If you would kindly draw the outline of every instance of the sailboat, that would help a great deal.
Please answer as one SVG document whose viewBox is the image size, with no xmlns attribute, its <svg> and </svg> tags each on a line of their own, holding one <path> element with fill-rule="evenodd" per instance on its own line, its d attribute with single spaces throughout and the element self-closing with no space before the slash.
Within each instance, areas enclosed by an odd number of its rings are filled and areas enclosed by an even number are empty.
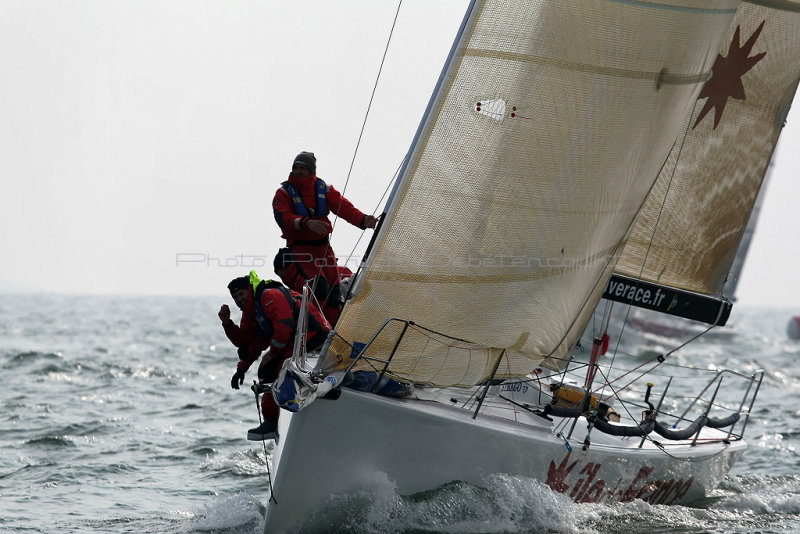
<svg viewBox="0 0 800 534">
<path fill-rule="evenodd" d="M 800 316 L 793 316 L 789 321 L 787 325 L 787 334 L 789 339 L 796 340 L 800 339 Z"/>
<path fill-rule="evenodd" d="M 691 220 L 690 257 L 670 252 L 671 240 L 660 241 L 663 221 L 684 223 L 680 208 L 689 193 L 664 180 L 665 170 L 690 165 L 708 194 L 724 189 L 737 190 L 738 172 L 722 177 L 706 173 L 706 159 L 729 158 L 731 168 L 765 172 L 800 76 L 800 16 L 797 2 L 721 0 L 640 2 L 605 0 L 567 2 L 474 0 L 469 7 L 363 263 L 350 287 L 347 303 L 315 366 L 302 353 L 284 364 L 281 386 L 272 389 L 282 409 L 272 461 L 265 533 L 300 531 L 314 512 L 340 496 L 368 486 L 380 473 L 404 496 L 433 489 L 456 480 L 479 484 L 493 473 L 528 477 L 577 502 L 642 500 L 656 504 L 686 503 L 713 491 L 746 448 L 745 433 L 763 373 L 717 369 L 701 384 L 683 376 L 647 375 L 664 362 L 616 375 L 594 358 L 586 365 L 573 359 L 576 343 L 615 272 L 626 271 L 620 296 L 673 313 L 677 310 L 721 324 L 730 312 L 730 302 L 717 294 L 719 277 L 728 271 L 758 188 L 746 192 L 727 216 L 732 228 Z M 758 101 L 731 126 L 725 113 L 745 102 L 738 83 L 758 87 Z M 681 149 L 700 128 L 714 131 L 688 161 Z M 715 138 L 729 136 L 750 137 L 732 154 L 713 150 Z M 381 394 L 387 381 L 405 386 L 406 396 Z M 295 385 L 295 400 L 282 397 L 287 382 Z M 682 288 L 687 270 L 701 283 Z M 660 215 L 675 206 L 671 220 Z M 684 385 L 698 388 L 687 396 Z"/>
</svg>

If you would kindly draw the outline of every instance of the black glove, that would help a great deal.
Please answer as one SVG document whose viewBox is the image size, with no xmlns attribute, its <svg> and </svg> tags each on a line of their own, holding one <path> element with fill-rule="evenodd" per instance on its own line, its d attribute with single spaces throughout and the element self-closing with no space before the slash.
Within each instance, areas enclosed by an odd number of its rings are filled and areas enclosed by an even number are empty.
<svg viewBox="0 0 800 534">
<path fill-rule="evenodd" d="M 238 390 L 239 386 L 243 384 L 245 377 L 245 372 L 239 369 L 237 370 L 231 379 L 231 385 L 232 389 Z"/>
</svg>

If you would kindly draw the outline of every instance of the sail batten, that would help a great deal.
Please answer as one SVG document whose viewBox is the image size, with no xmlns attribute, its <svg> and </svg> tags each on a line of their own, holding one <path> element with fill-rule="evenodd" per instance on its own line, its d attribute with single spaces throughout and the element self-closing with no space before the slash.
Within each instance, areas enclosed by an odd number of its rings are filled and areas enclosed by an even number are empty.
<svg viewBox="0 0 800 534">
<path fill-rule="evenodd" d="M 395 190 L 365 268 L 337 325 L 339 336 L 351 343 L 369 341 L 387 317 L 397 317 L 476 345 L 467 355 L 417 332 L 390 327 L 377 336 L 366 354 L 375 358 L 392 353 L 389 373 L 404 379 L 438 385 L 470 385 L 484 380 L 497 362 L 497 351 L 505 351 L 496 376 L 523 376 L 545 360 L 553 367 L 563 366 L 604 289 L 632 223 L 654 183 L 711 69 L 738 2 L 730 0 L 696 2 L 697 9 L 676 9 L 688 3 L 664 1 L 656 5 L 587 0 L 577 3 L 535 1 L 527 2 L 493 1 L 476 2 L 457 43 Z M 351 361 L 349 345 L 333 343 L 329 355 L 343 368 Z"/>
<path fill-rule="evenodd" d="M 708 80 L 712 76 L 710 72 L 687 74 L 680 74 L 670 73 L 663 68 L 656 71 L 641 71 L 564 61 L 552 58 L 521 54 L 496 50 L 478 49 L 465 49 L 465 56 L 494 59 L 544 65 L 560 68 L 572 71 L 583 72 L 623 78 L 654 81 L 660 84 L 694 84 Z"/>
</svg>

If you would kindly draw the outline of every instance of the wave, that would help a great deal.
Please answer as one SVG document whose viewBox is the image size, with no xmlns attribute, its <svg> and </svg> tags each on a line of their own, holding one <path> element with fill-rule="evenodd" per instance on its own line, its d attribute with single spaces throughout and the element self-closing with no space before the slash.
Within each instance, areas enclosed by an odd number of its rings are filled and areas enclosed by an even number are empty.
<svg viewBox="0 0 800 534">
<path fill-rule="evenodd" d="M 238 493 L 233 495 L 218 497 L 205 507 L 194 512 L 178 526 L 176 532 L 199 532 L 215 534 L 240 534 L 248 533 L 259 534 L 263 533 L 265 508 L 257 499 L 245 493 Z"/>
<path fill-rule="evenodd" d="M 455 481 L 433 490 L 407 496 L 399 496 L 393 483 L 382 473 L 375 473 L 372 483 L 352 493 L 334 495 L 303 523 L 299 530 L 303 532 L 353 534 L 379 534 L 444 533 L 475 534 L 548 532 L 553 533 L 590 533 L 595 531 L 585 529 L 586 522 L 594 514 L 590 508 L 578 506 L 565 496 L 553 492 L 546 486 L 535 480 L 517 476 L 489 475 L 484 485 L 476 485 Z"/>
</svg>

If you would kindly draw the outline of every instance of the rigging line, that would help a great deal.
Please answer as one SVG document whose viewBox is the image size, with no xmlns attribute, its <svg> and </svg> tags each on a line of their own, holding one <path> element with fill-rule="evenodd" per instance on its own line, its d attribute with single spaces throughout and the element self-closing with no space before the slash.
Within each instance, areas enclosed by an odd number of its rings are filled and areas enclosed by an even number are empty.
<svg viewBox="0 0 800 534">
<path fill-rule="evenodd" d="M 383 193 L 372 212 L 371 215 L 374 215 L 378 209 L 383 203 L 383 201 L 393 184 L 394 184 L 405 161 L 405 156 L 397 168 L 392 178 L 387 185 Z M 356 254 L 356 250 L 366 232 L 362 231 L 346 260 L 345 263 L 346 266 Z"/>
<path fill-rule="evenodd" d="M 323 304 L 319 302 L 319 301 L 314 291 L 316 289 L 317 281 L 316 276 L 313 282 L 310 286 L 308 279 L 305 284 L 309 291 L 309 297 L 321 312 Z M 326 296 L 325 303 L 331 295 L 332 290 L 329 290 Z M 324 315 L 322 316 L 331 328 L 333 328 L 333 324 L 331 326 Z M 309 310 L 307 307 L 306 312 L 306 316 L 311 315 Z"/>
<path fill-rule="evenodd" d="M 572 319 L 569 329 L 561 335 L 560 339 L 555 344 L 552 349 L 544 358 L 544 360 L 551 359 L 555 353 L 565 341 L 574 327 L 578 319 L 583 312 L 586 306 L 589 302 L 602 277 L 602 273 L 595 280 L 591 290 L 584 299 L 579 311 Z M 610 265 L 613 258 L 617 258 L 625 249 L 621 240 L 617 245 L 613 247 L 613 250 L 606 261 L 603 272 L 604 274 Z M 643 205 L 647 198 L 646 196 L 641 205 Z M 571 357 L 565 361 L 569 362 Z M 596 310 L 597 303 L 594 305 Z M 569 350 L 570 354 L 573 351 Z M 613 356 L 612 361 L 613 364 Z"/>
<path fill-rule="evenodd" d="M 412 326 L 416 329 L 421 330 L 429 334 L 433 334 L 449 340 L 462 342 L 471 345 L 485 349 L 491 348 L 471 341 L 459 338 L 442 333 L 431 329 L 421 325 L 417 323 L 411 322 L 411 326 Z"/>
<path fill-rule="evenodd" d="M 651 364 L 659 359 L 658 357 L 654 357 L 650 359 L 614 378 L 609 384 L 619 381 L 626 377 L 628 375 L 637 372 L 644 367 Z M 632 383 L 640 379 L 644 375 L 649 373 L 659 366 L 664 362 L 660 362 L 646 371 L 642 372 L 642 374 L 639 378 L 635 379 L 630 383 Z M 609 364 L 608 368 L 610 369 L 613 367 Z M 602 393 L 599 390 L 598 393 Z"/>
<path fill-rule="evenodd" d="M 645 366 L 655 362 L 650 368 L 642 372 L 637 378 L 633 378 L 629 383 L 621 387 L 618 391 L 622 391 L 628 389 L 632 385 L 640 380 L 645 376 L 653 372 L 657 368 L 663 364 L 664 360 L 659 356 L 651 359 L 628 371 L 610 381 L 607 380 L 602 387 L 602 393 L 600 390 L 596 390 L 598 394 L 604 394 L 605 387 L 607 386 L 614 390 L 612 384 L 623 379 L 628 375 L 637 372 Z"/>
<path fill-rule="evenodd" d="M 353 154 L 346 178 L 344 186 L 341 191 L 339 204 L 335 209 L 332 226 L 328 239 L 325 256 L 332 250 L 330 242 L 330 237 L 332 236 L 339 218 L 338 213 L 346 191 L 365 129 L 368 118 L 377 88 L 396 24 L 400 9 L 402 5 L 402 0 L 400 0 L 392 24 L 372 91 L 364 117 L 361 128 Z M 317 272 L 319 275 L 323 274 L 323 266 L 320 266 Z"/>
<path fill-rule="evenodd" d="M 673 168 L 671 170 L 670 176 L 658 214 L 643 258 L 638 277 L 641 279 L 645 265 L 652 247 L 654 237 L 661 220 L 666 203 L 667 198 L 671 189 L 671 186 L 675 176 L 675 172 L 688 134 L 689 125 L 691 124 L 691 119 L 698 104 L 696 99 L 692 113 L 689 116 L 684 133 L 681 140 L 675 160 Z M 652 187 L 659 181 L 657 177 Z M 666 159 L 662 168 L 667 165 Z"/>
<path fill-rule="evenodd" d="M 711 325 L 703 331 L 698 333 L 681 344 L 674 348 L 668 351 L 656 358 L 656 359 L 661 358 L 661 364 L 667 358 L 679 350 L 688 345 L 707 333 L 712 329 L 716 327 L 720 316 L 722 312 L 722 307 L 721 305 L 715 321 L 715 324 Z"/>
<path fill-rule="evenodd" d="M 267 456 L 266 440 L 261 439 L 264 450 L 266 467 L 267 467 L 268 483 L 270 492 L 270 496 L 269 500 L 277 504 L 278 504 L 277 500 L 275 499 L 269 462 Z M 259 426 L 263 425 L 262 414 L 259 399 L 259 391 L 258 389 L 259 385 L 255 380 L 251 388 L 254 393 L 259 422 Z"/>
<path fill-rule="evenodd" d="M 591 292 L 585 298 L 578 314 L 573 317 L 570 327 L 561 337 L 550 352 L 545 358 L 546 359 L 550 358 L 558 349 L 566 339 L 569 333 L 574 326 L 580 315 L 589 301 L 592 293 L 596 288 L 602 277 L 602 275 L 596 279 Z M 614 258 L 618 257 L 624 252 L 625 246 L 621 240 L 614 248 L 613 252 L 608 258 L 603 273 L 605 273 Z M 646 203 L 647 199 L 658 181 L 658 177 L 661 173 L 661 170 L 654 181 L 648 193 L 643 199 L 637 212 L 638 213 Z M 686 138 L 688 127 L 691 122 L 691 117 L 694 113 L 694 109 L 689 118 L 690 119 L 687 123 L 686 130 L 682 139 L 678 155 L 679 156 Z M 669 158 L 669 153 L 663 163 L 661 168 L 662 170 L 666 165 Z M 631 222 L 627 230 L 630 231 L 634 224 L 636 219 L 634 218 Z M 639 277 L 641 277 L 641 272 L 643 272 L 644 262 L 643 262 Z M 693 108 L 696 109 L 698 103 L 696 100 Z M 612 357 L 612 366 L 615 359 L 615 354 Z M 620 335 L 620 338 L 624 329 L 624 322 Z M 648 244 L 648 253 L 652 242 L 652 238 L 649 246 Z M 674 174 L 674 168 L 673 170 L 673 174 L 670 180 L 670 185 Z M 619 339 L 615 351 L 615 353 L 619 345 Z M 661 213 L 660 211 L 657 223 L 660 218 Z M 647 252 L 644 256 L 646 261 Z M 664 205 L 662 202 L 662 211 Z M 630 313 L 630 307 L 627 312 Z M 676 166 L 677 164 L 677 158 L 676 159 Z"/>
<path fill-rule="evenodd" d="M 432 337 L 428 337 L 418 356 L 413 366 L 406 375 L 414 375 L 417 371 L 418 366 L 423 358 L 423 356 L 432 340 Z M 444 358 L 442 362 L 444 366 L 444 361 L 447 358 Z M 449 354 L 449 347 L 448 349 L 448 356 Z M 441 368 L 438 370 L 441 371 Z"/>
<path fill-rule="evenodd" d="M 662 361 L 669 357 L 674 353 L 693 342 L 697 339 L 704 335 L 714 328 L 718 325 L 719 319 L 723 311 L 723 307 L 721 303 L 714 324 L 712 324 L 707 328 L 703 331 L 698 333 L 697 334 L 673 349 L 666 352 L 659 357 L 663 360 Z"/>
<path fill-rule="evenodd" d="M 696 99 L 693 111 L 689 115 L 685 130 L 680 143 L 677 156 L 674 164 L 663 200 L 643 259 L 637 279 L 641 279 L 646 262 L 652 247 L 653 238 L 662 216 L 666 201 L 675 173 L 676 168 L 688 133 L 688 128 L 691 123 L 691 119 L 698 104 Z M 629 303 L 612 356 L 611 366 L 613 365 L 619 346 L 630 316 L 632 306 Z M 639 210 L 643 208 L 650 194 L 655 187 L 658 181 L 657 177 L 641 204 Z M 661 172 L 666 166 L 669 158 L 669 153 L 662 166 L 658 176 L 660 176 Z M 635 223 L 636 218 L 631 221 L 630 231 Z"/>
<path fill-rule="evenodd" d="M 344 197 L 351 175 L 357 155 L 365 129 L 368 118 L 375 95 L 385 61 L 399 14 L 402 4 L 402 0 L 399 0 L 394 18 L 385 47 L 381 61 L 372 91 L 364 117 L 361 128 L 353 154 L 346 178 L 344 186 L 342 190 L 342 197 Z M 334 229 L 338 218 L 338 213 L 333 222 Z"/>
<path fill-rule="evenodd" d="M 607 376 L 599 369 L 598 369 L 605 382 L 611 390 L 613 396 L 620 401 L 620 408 L 624 410 L 630 419 L 632 419 L 635 424 L 641 428 L 640 424 L 629 410 L 629 404 L 619 396 L 617 391 L 611 386 Z M 663 445 L 654 439 L 648 434 L 643 437 L 649 441 L 663 453 L 674 459 L 678 459 L 677 457 L 669 453 Z M 622 389 L 618 390 L 622 392 Z"/>
<path fill-rule="evenodd" d="M 681 349 L 707 333 L 717 325 L 710 325 L 707 329 L 697 334 L 681 344 L 675 348 L 663 354 L 663 358 L 667 358 L 677 351 Z"/>
<path fill-rule="evenodd" d="M 684 133 L 678 146 L 678 150 L 662 202 L 649 240 L 644 255 L 637 279 L 641 280 L 645 265 L 653 244 L 653 239 L 660 223 L 673 180 L 675 176 L 675 172 L 686 140 L 691 119 L 698 105 L 698 100 L 695 100 L 692 112 L 689 114 Z M 619 345 L 620 343 L 631 312 L 631 306 L 629 305 L 625 315 L 615 349 L 611 359 L 611 365 L 613 365 Z M 669 158 L 669 154 L 662 165 L 662 171 L 666 166 Z M 658 181 L 658 176 L 651 187 L 651 193 Z M 649 192 L 639 209 L 643 208 L 649 195 Z M 630 225 L 633 225 L 636 219 L 634 218 Z"/>
<path fill-rule="evenodd" d="M 509 375 L 511 374 L 511 364 L 510 360 L 507 355 L 505 359 L 506 361 L 506 374 Z M 515 423 L 519 421 L 516 410 L 512 410 Z M 507 353 L 505 350 L 501 353 L 500 358 L 502 359 L 503 355 Z M 514 398 L 514 391 L 510 392 L 512 399 Z M 502 398 L 502 396 L 498 392 L 498 396 Z M 517 404 L 512 400 L 511 400 L 512 404 Z M 541 388 L 539 391 L 541 398 Z M 525 380 L 530 380 L 529 378 Z"/>
<path fill-rule="evenodd" d="M 612 386 L 608 376 L 604 373 L 603 373 L 602 369 L 597 369 L 603 379 L 605 383 L 609 388 L 614 398 L 618 400 L 620 404 L 620 408 L 624 410 L 629 418 L 638 426 L 640 425 L 629 409 L 629 403 L 629 402 L 623 399 L 619 396 L 619 392 L 623 391 L 625 388 L 617 390 Z M 598 397 L 598 402 L 600 402 L 600 397 Z M 588 394 L 592 392 L 587 392 Z M 634 403 L 630 403 L 635 405 Z"/>
<path fill-rule="evenodd" d="M 600 372 L 611 390 L 614 397 L 620 401 L 620 406 L 634 422 L 638 427 L 640 425 L 633 416 L 629 409 L 629 403 L 625 401 L 619 396 L 618 391 L 621 392 L 631 384 L 619 390 L 615 390 L 613 386 L 611 386 L 607 376 L 604 375 L 600 369 Z M 653 438 L 650 434 L 647 434 L 643 437 L 666 455 L 674 459 L 680 459 L 679 457 L 672 454 L 658 441 Z M 723 453 L 724 449 L 711 456 L 714 457 Z M 694 460 L 689 459 L 690 462 Z"/>
<path fill-rule="evenodd" d="M 638 377 L 634 378 L 629 382 L 618 389 L 618 391 L 624 391 L 630 388 L 634 384 L 641 380 L 644 376 L 648 375 L 655 369 L 662 364 L 657 362 L 654 366 L 649 369 L 642 372 Z M 610 382 L 605 384 L 613 390 L 614 389 Z M 612 382 L 615 382 L 622 379 L 622 377 L 618 377 Z"/>
</svg>

